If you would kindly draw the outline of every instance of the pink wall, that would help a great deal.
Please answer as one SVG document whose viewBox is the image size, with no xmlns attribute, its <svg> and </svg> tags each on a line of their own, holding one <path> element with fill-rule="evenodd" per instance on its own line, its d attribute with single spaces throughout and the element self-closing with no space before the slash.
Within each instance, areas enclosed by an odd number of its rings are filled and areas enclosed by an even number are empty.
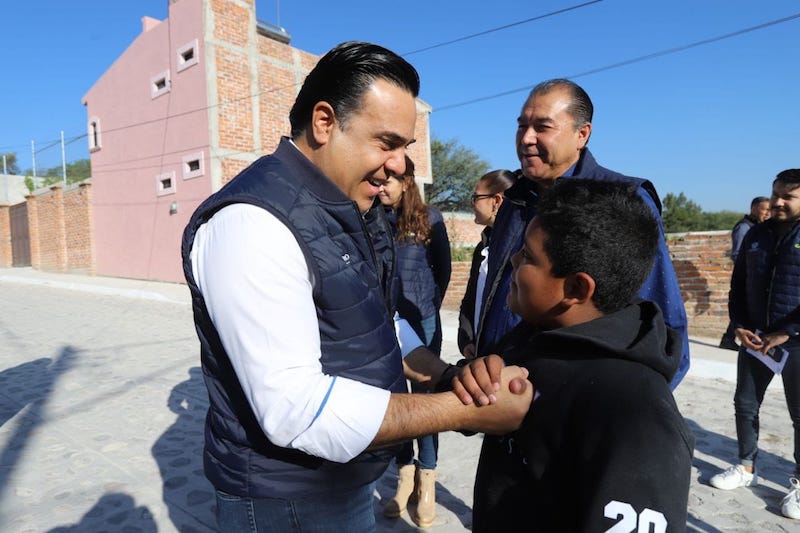
<svg viewBox="0 0 800 533">
<path fill-rule="evenodd" d="M 171 281 L 183 281 L 179 257 L 181 233 L 195 207 L 211 193 L 209 150 L 209 131 L 202 0 L 180 0 L 169 5 L 169 19 L 163 22 L 147 21 L 148 30 L 143 32 L 84 96 L 89 122 L 95 117 L 100 119 L 101 148 L 91 154 L 94 203 L 96 264 L 97 274 Z M 184 157 L 202 152 L 204 175 L 184 180 Z M 199 62 L 179 71 L 178 49 L 195 41 L 194 54 Z M 157 98 L 152 97 L 152 79 L 169 70 L 170 90 Z M 174 171 L 174 193 L 158 195 L 157 176 Z M 178 203 L 178 214 L 169 214 L 172 202 Z"/>
</svg>

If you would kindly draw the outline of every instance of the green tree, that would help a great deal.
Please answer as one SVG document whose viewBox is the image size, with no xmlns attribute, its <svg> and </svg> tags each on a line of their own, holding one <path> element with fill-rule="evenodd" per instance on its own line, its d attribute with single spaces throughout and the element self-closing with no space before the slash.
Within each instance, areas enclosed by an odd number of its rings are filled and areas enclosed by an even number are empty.
<svg viewBox="0 0 800 533">
<path fill-rule="evenodd" d="M 91 168 L 89 159 L 81 159 L 66 164 L 67 183 L 70 184 L 79 182 L 91 176 Z M 47 186 L 63 181 L 63 171 L 61 166 L 44 169 L 40 175 L 45 177 L 44 184 Z"/>
<path fill-rule="evenodd" d="M 443 141 L 433 137 L 431 143 L 432 176 L 433 183 L 425 186 L 425 192 L 428 202 L 442 210 L 448 211 L 461 210 L 468 210 L 472 207 L 470 197 L 478 179 L 489 170 L 489 164 L 470 148 L 463 146 L 455 139 Z"/>
<path fill-rule="evenodd" d="M 663 214 L 662 218 L 665 232 L 670 233 L 680 232 L 699 231 L 703 231 L 703 214 L 700 206 L 686 197 L 682 192 L 677 196 L 669 192 L 663 199 Z"/>
<path fill-rule="evenodd" d="M 717 212 L 704 212 L 698 204 L 689 199 L 681 192 L 678 196 L 668 193 L 663 200 L 663 219 L 665 233 L 676 233 L 696 231 L 707 231 L 730 230 L 743 215 L 733 211 L 725 210 Z"/>
<path fill-rule="evenodd" d="M 742 218 L 743 214 L 734 211 L 725 210 L 717 212 L 703 212 L 704 222 L 704 228 L 707 230 L 730 230 Z"/>
<path fill-rule="evenodd" d="M 7 152 L 7 153 L 0 155 L 0 164 L 2 164 L 2 157 L 5 157 L 5 162 L 7 174 L 14 175 L 19 175 L 20 173 L 18 164 L 16 152 Z M 2 171 L 2 167 L 0 167 L 0 171 Z"/>
</svg>

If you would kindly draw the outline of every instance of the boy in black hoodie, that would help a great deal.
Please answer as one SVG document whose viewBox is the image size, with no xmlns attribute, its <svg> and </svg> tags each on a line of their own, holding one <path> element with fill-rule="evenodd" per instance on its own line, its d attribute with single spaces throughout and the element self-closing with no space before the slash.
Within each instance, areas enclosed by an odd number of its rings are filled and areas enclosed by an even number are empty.
<svg viewBox="0 0 800 533">
<path fill-rule="evenodd" d="M 511 259 L 513 270 L 508 305 L 524 320 L 504 338 L 500 352 L 505 363 L 527 367 L 537 390 L 535 398 L 520 429 L 503 437 L 485 435 L 474 488 L 473 527 L 474 532 L 518 530 L 550 532 L 595 531 L 685 531 L 694 439 L 674 401 L 669 385 L 681 357 L 681 338 L 665 326 L 660 309 L 653 302 L 632 300 L 651 269 L 658 241 L 659 227 L 645 204 L 628 184 L 574 179 L 559 180 L 540 200 L 537 215 L 527 227 L 524 247 Z M 504 363 L 495 355 L 467 365 L 453 384 L 457 393 L 491 389 L 487 369 Z"/>
</svg>

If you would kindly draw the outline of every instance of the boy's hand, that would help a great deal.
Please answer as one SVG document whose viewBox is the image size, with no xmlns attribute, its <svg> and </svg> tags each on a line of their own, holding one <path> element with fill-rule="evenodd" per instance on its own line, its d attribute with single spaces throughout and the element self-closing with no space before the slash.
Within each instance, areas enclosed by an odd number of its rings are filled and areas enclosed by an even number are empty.
<svg viewBox="0 0 800 533">
<path fill-rule="evenodd" d="M 462 354 L 466 359 L 470 359 L 471 360 L 476 358 L 476 351 L 474 343 L 470 343 L 465 346 Z"/>
<path fill-rule="evenodd" d="M 460 374 L 453 378 L 453 390 L 465 405 L 475 402 L 482 406 L 494 403 L 497 399 L 496 392 L 500 389 L 502 371 L 505 365 L 503 359 L 497 355 L 491 355 L 486 357 L 478 358 L 462 368 Z M 525 379 L 527 376 L 527 370 L 522 369 L 525 373 Z"/>
<path fill-rule="evenodd" d="M 502 369 L 501 383 L 496 392 L 496 403 L 486 406 L 475 406 L 471 416 L 472 422 L 468 424 L 466 429 L 492 434 L 505 434 L 519 428 L 529 409 L 534 393 L 534 387 L 527 379 L 528 371 L 522 367 L 510 366 Z"/>
</svg>

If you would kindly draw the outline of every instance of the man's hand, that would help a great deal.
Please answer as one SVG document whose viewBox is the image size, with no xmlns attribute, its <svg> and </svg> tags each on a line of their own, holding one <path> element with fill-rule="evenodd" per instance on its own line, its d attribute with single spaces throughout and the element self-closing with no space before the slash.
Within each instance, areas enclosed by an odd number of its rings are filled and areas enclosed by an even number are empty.
<svg viewBox="0 0 800 533">
<path fill-rule="evenodd" d="M 405 377 L 433 391 L 436 384 L 439 380 L 442 374 L 449 366 L 425 346 L 420 346 L 408 354 L 403 360 L 404 373 Z"/>
<path fill-rule="evenodd" d="M 774 332 L 762 335 L 762 345 L 759 350 L 766 355 L 769 351 L 775 347 L 783 344 L 788 341 L 790 337 L 786 332 L 782 331 Z"/>
<path fill-rule="evenodd" d="M 518 429 L 527 413 L 533 397 L 534 387 L 527 379 L 528 371 L 522 367 L 510 366 L 502 369 L 500 386 L 495 392 L 496 401 L 490 405 L 472 407 L 473 422 L 469 423 L 466 429 L 491 434 L 504 434 Z"/>
<path fill-rule="evenodd" d="M 735 328 L 735 334 L 742 344 L 742 345 L 751 350 L 758 351 L 761 349 L 763 343 L 761 338 L 753 332 L 745 328 Z"/>
<path fill-rule="evenodd" d="M 790 337 L 785 331 L 778 331 L 766 334 L 758 335 L 751 331 L 744 328 L 737 328 L 735 331 L 736 336 L 746 348 L 766 354 L 773 348 L 782 344 L 788 341 Z"/>
<path fill-rule="evenodd" d="M 462 372 L 453 379 L 453 390 L 465 405 L 470 404 L 473 400 L 483 407 L 498 400 L 496 394 L 501 385 L 501 373 L 505 365 L 503 359 L 497 355 L 491 355 L 486 357 L 479 358 L 462 368 Z"/>
</svg>

